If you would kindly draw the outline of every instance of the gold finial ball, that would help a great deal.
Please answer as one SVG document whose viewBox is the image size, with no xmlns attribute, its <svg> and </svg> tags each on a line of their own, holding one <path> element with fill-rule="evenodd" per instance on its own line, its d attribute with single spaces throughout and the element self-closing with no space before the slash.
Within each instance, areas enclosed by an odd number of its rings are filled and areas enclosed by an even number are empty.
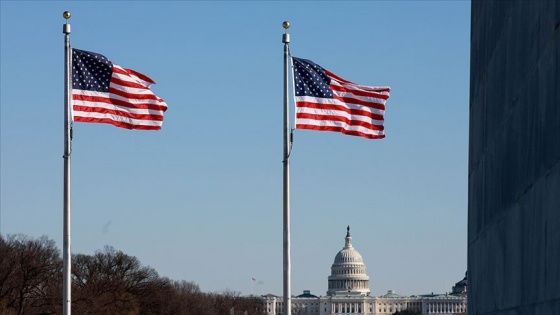
<svg viewBox="0 0 560 315">
<path fill-rule="evenodd" d="M 66 11 L 63 13 L 63 17 L 66 19 L 70 19 L 71 15 L 72 14 L 68 11 Z"/>
<path fill-rule="evenodd" d="M 284 29 L 288 29 L 290 27 L 290 23 L 288 21 L 284 21 L 282 24 L 282 25 Z"/>
</svg>

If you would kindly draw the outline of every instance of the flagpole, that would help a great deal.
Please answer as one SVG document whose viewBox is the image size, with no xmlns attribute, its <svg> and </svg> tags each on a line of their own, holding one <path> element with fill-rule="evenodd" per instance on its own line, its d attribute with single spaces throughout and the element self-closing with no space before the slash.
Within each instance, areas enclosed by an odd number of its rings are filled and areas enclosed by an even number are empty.
<svg viewBox="0 0 560 315">
<path fill-rule="evenodd" d="M 71 16 L 70 11 L 65 11 L 62 16 L 67 20 L 63 27 L 63 31 L 65 39 L 65 55 L 64 88 L 64 177 L 63 210 L 64 223 L 63 230 L 63 315 L 71 315 L 71 223 L 70 183 L 70 166 L 71 144 L 72 133 L 70 120 L 71 92 L 71 73 L 71 55 L 70 38 L 71 28 L 68 20 Z"/>
<path fill-rule="evenodd" d="M 282 23 L 285 30 L 282 39 L 284 46 L 284 132 L 283 137 L 284 141 L 283 150 L 283 259 L 283 283 L 284 315 L 291 315 L 291 277 L 290 254 L 290 200 L 289 177 L 289 163 L 290 149 L 289 144 L 291 141 L 291 136 L 289 118 L 289 111 L 288 100 L 289 102 L 288 87 L 289 59 L 289 47 L 290 37 L 286 30 L 291 26 L 287 20 Z"/>
</svg>

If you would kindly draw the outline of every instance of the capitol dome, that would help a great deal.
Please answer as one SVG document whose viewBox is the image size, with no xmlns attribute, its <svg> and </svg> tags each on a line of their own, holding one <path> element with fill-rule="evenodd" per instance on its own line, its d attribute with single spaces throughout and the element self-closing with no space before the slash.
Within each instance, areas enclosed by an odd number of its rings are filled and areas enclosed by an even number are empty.
<svg viewBox="0 0 560 315">
<path fill-rule="evenodd" d="M 338 252 L 331 267 L 331 274 L 328 278 L 328 288 L 327 295 L 331 296 L 338 295 L 369 295 L 369 277 L 366 273 L 366 268 L 361 255 L 358 251 L 353 248 L 352 243 L 352 238 L 350 235 L 350 228 L 347 226 L 347 234 L 345 238 L 345 245 L 343 249 Z"/>
<path fill-rule="evenodd" d="M 361 254 L 353 248 L 351 244 L 347 248 L 346 246 L 340 251 L 338 253 L 335 258 L 334 264 L 340 265 L 340 264 L 356 262 L 354 263 L 362 263 L 363 265 L 363 260 Z"/>
</svg>

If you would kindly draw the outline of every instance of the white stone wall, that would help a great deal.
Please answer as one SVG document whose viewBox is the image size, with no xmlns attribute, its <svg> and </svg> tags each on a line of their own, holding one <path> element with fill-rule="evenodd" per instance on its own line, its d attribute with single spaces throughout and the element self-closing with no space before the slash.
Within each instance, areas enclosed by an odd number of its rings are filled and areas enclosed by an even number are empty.
<svg viewBox="0 0 560 315">
<path fill-rule="evenodd" d="M 466 314 L 467 308 L 467 297 L 450 296 L 444 296 L 426 297 L 392 297 L 388 298 L 380 297 L 357 296 L 340 297 L 342 296 L 332 297 L 328 296 L 315 298 L 292 298 L 292 310 L 295 315 L 338 315 L 342 314 L 349 315 L 391 315 L 396 312 L 406 310 L 421 311 L 423 315 L 445 315 Z M 265 298 L 268 315 L 277 315 L 282 314 L 283 309 L 282 297 L 262 297 Z"/>
</svg>

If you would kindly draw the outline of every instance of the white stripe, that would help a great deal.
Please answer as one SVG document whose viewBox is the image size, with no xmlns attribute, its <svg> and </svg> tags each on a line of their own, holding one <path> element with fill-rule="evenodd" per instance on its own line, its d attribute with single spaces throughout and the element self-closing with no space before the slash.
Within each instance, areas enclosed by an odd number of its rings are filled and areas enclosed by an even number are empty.
<svg viewBox="0 0 560 315">
<path fill-rule="evenodd" d="M 332 90 L 333 94 L 340 97 L 355 99 L 364 102 L 371 103 L 373 107 L 375 104 L 384 105 L 385 105 L 386 101 L 386 100 L 379 98 L 364 96 L 362 96 L 356 95 L 350 92 L 345 92 Z M 345 102 L 349 102 L 348 100 Z"/>
<path fill-rule="evenodd" d="M 317 126 L 336 127 L 340 127 L 346 130 L 353 131 L 357 131 L 366 134 L 379 136 L 380 135 L 384 135 L 384 130 L 374 130 L 361 126 L 352 126 L 347 124 L 343 122 L 335 121 L 316 120 L 310 119 L 296 119 L 296 129 L 298 124 L 310 125 Z"/>
<path fill-rule="evenodd" d="M 384 115 L 385 111 L 380 109 L 373 108 L 371 107 L 358 104 L 346 103 L 335 99 L 325 98 L 320 98 L 308 96 L 295 96 L 296 107 L 299 107 L 298 102 L 305 102 L 323 104 L 328 104 L 342 106 L 346 107 L 350 109 L 354 109 L 367 111 L 373 113 L 373 114 Z"/>
<path fill-rule="evenodd" d="M 332 79 L 331 80 L 330 84 L 345 87 L 345 88 L 354 90 L 358 91 L 362 91 L 370 93 L 375 93 L 388 96 L 390 95 L 390 88 L 386 86 L 366 86 L 360 85 L 353 83 L 348 83 L 339 81 L 335 78 L 328 76 Z"/>
<path fill-rule="evenodd" d="M 128 73 L 126 74 L 117 73 L 113 72 L 113 76 L 125 81 L 138 83 L 148 88 L 152 85 L 152 83 L 144 80 L 132 73 L 129 73 L 129 70 L 123 68 L 123 67 L 113 64 L 113 68 L 117 68 L 122 70 L 123 71 Z"/>
<path fill-rule="evenodd" d="M 110 110 L 117 110 L 131 113 L 135 114 L 150 115 L 156 115 L 163 116 L 164 111 L 162 110 L 135 108 L 126 107 L 102 102 L 94 102 L 77 100 L 73 100 L 72 104 L 75 105 L 88 107 L 93 108 L 102 108 Z"/>
<path fill-rule="evenodd" d="M 135 94 L 146 95 L 155 95 L 150 89 L 144 88 L 138 88 L 121 85 L 112 81 L 110 83 L 110 87 L 115 88 L 115 89 L 129 93 Z M 160 98 L 156 96 L 158 99 Z"/>
<path fill-rule="evenodd" d="M 160 99 L 160 101 L 156 100 L 148 99 L 132 99 L 120 96 L 113 93 L 93 91 L 76 89 L 73 89 L 72 94 L 75 95 L 79 95 L 97 97 L 101 97 L 109 99 L 115 99 L 123 101 L 132 104 L 130 105 L 141 104 L 147 104 L 163 106 L 167 107 L 167 105 L 164 101 Z M 77 102 L 74 99 L 73 102 Z"/>
<path fill-rule="evenodd" d="M 352 115 L 348 113 L 343 111 L 333 110 L 327 110 L 310 108 L 300 107 L 296 109 L 296 113 L 303 113 L 317 115 L 326 116 L 333 116 L 342 117 L 350 120 L 359 121 L 370 123 L 373 125 L 383 126 L 384 120 L 375 120 L 369 117 L 361 115 Z M 328 117 L 324 118 L 328 120 Z"/>
<path fill-rule="evenodd" d="M 130 74 L 131 79 L 132 78 L 138 83 L 146 87 L 146 88 L 150 88 L 153 83 L 144 80 L 137 76 L 133 74 Z"/>
<path fill-rule="evenodd" d="M 134 125 L 153 126 L 162 126 L 163 121 L 147 120 L 139 120 L 112 114 L 107 114 L 91 112 L 74 111 L 74 117 L 104 119 L 108 118 L 109 119 L 118 122 L 122 122 Z"/>
</svg>

